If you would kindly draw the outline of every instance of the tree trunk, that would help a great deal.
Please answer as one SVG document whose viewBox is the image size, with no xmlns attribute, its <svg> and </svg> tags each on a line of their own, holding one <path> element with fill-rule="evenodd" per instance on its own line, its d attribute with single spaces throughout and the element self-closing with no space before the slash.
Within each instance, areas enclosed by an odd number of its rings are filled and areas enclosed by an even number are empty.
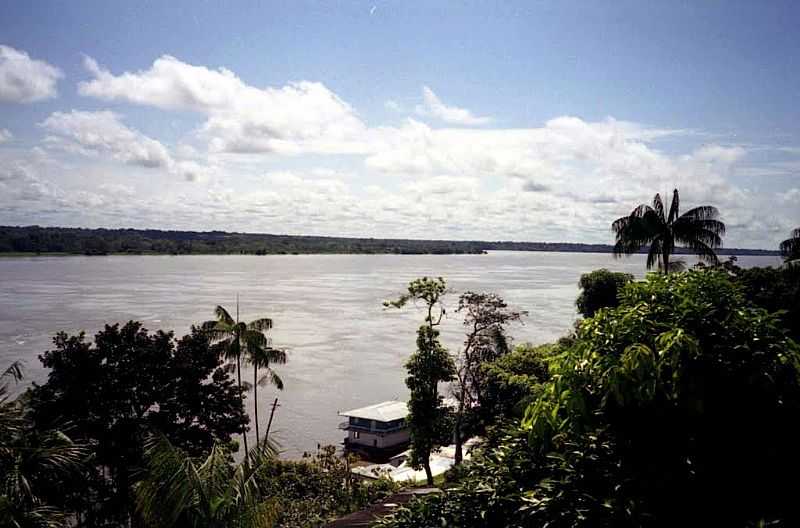
<svg viewBox="0 0 800 528">
<path fill-rule="evenodd" d="M 430 465 L 429 458 L 429 454 L 426 458 L 425 456 L 424 467 L 428 486 L 433 486 L 434 482 Z"/>
<path fill-rule="evenodd" d="M 236 364 L 237 362 L 237 376 L 238 386 L 240 394 L 240 398 L 244 399 L 244 395 L 242 390 L 241 375 L 241 364 L 240 353 L 237 353 Z M 246 434 L 246 425 L 243 425 L 242 430 L 242 436 L 244 445 L 245 455 L 246 457 L 249 451 L 247 439 Z"/>
<path fill-rule="evenodd" d="M 454 440 L 455 446 L 454 465 L 459 465 L 462 461 L 463 457 L 462 448 L 462 442 L 461 427 L 464 408 L 464 404 L 463 387 L 459 400 L 459 405 L 454 426 Z"/>
<path fill-rule="evenodd" d="M 253 366 L 254 374 L 254 381 L 253 385 L 254 395 L 254 415 L 255 423 L 256 443 L 259 444 L 259 424 L 258 409 L 257 386 L 257 377 L 258 369 L 255 363 Z"/>
<path fill-rule="evenodd" d="M 268 438 L 270 432 L 271 426 L 276 408 L 278 403 L 278 399 L 277 396 L 274 400 L 267 427 L 264 438 L 265 442 L 269 439 Z"/>
<path fill-rule="evenodd" d="M 664 273 L 665 275 L 669 273 L 669 259 L 670 255 L 668 250 L 664 250 L 663 255 L 663 259 Z"/>
</svg>

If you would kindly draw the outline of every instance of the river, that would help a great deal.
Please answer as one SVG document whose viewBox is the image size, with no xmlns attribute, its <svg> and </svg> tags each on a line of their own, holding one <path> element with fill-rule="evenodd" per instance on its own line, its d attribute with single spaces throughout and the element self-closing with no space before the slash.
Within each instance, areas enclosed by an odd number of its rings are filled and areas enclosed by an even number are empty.
<svg viewBox="0 0 800 528">
<path fill-rule="evenodd" d="M 284 380 L 285 390 L 279 393 L 272 386 L 258 391 L 262 421 L 275 395 L 280 400 L 272 428 L 287 457 L 294 457 L 321 444 L 340 443 L 344 434 L 337 429 L 339 411 L 406 396 L 403 363 L 415 347 L 415 331 L 423 316 L 411 306 L 401 311 L 384 309 L 381 301 L 398 296 L 410 280 L 424 275 L 445 277 L 453 291 L 449 297 L 452 307 L 461 291 L 491 291 L 500 294 L 512 307 L 529 312 L 523 324 L 513 326 L 509 332 L 515 342 L 545 343 L 566 334 L 577 317 L 574 304 L 580 274 L 602 267 L 644 276 L 644 255 L 617 260 L 607 254 L 524 252 L 493 252 L 486 255 L 135 256 L 0 258 L 0 368 L 23 359 L 28 383 L 47 379 L 36 356 L 47 350 L 56 331 L 96 333 L 106 323 L 140 320 L 150 329 L 174 330 L 178 336 L 187 332 L 191 324 L 213 319 L 213 309 L 218 303 L 233 311 L 238 293 L 242 321 L 268 316 L 274 320 L 273 345 L 288 349 L 289 363 L 276 369 Z M 446 345 L 456 348 L 463 338 L 460 318 L 451 309 L 442 331 Z M 780 265 L 778 257 L 739 257 L 741 266 Z"/>
</svg>

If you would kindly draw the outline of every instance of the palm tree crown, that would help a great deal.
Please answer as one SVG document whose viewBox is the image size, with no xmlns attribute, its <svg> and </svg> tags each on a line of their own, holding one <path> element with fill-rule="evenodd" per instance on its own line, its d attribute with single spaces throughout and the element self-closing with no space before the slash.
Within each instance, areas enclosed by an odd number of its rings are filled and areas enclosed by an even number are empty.
<svg viewBox="0 0 800 528">
<path fill-rule="evenodd" d="M 240 394 L 245 395 L 241 377 L 241 365 L 243 352 L 254 348 L 267 346 L 268 342 L 264 332 L 272 327 L 272 321 L 266 318 L 258 319 L 249 323 L 238 322 L 238 306 L 237 310 L 237 319 L 233 318 L 226 309 L 219 305 L 215 309 L 216 320 L 204 322 L 202 327 L 220 347 L 225 359 L 236 365 L 237 379 Z M 242 431 L 245 453 L 249 451 L 247 442 L 246 431 Z"/>
<path fill-rule="evenodd" d="M 271 347 L 271 340 L 264 334 L 274 326 L 271 318 L 261 318 L 248 323 L 238 321 L 238 307 L 236 320 L 232 317 L 226 309 L 218 305 L 215 310 L 216 320 L 204 323 L 203 328 L 221 348 L 225 358 L 236 366 L 238 384 L 240 393 L 244 394 L 245 389 L 241 377 L 241 364 L 243 359 L 253 366 L 254 413 L 256 433 L 256 443 L 259 443 L 259 425 L 257 387 L 273 383 L 279 390 L 283 390 L 283 382 L 276 372 L 271 368 L 269 364 L 285 364 L 287 357 L 285 351 Z M 243 430 L 244 449 L 248 453 L 248 444 L 246 435 Z M 258 376 L 260 370 L 267 370 L 262 377 Z"/>
<path fill-rule="evenodd" d="M 792 231 L 789 238 L 780 243 L 780 251 L 781 253 L 787 261 L 792 261 L 800 259 L 800 227 Z"/>
<path fill-rule="evenodd" d="M 712 263 L 718 262 L 714 249 L 722 246 L 722 237 L 725 233 L 725 225 L 718 219 L 719 213 L 715 207 L 706 205 L 693 208 L 683 214 L 679 214 L 679 194 L 676 188 L 668 212 L 659 194 L 655 195 L 652 206 L 641 204 L 628 215 L 618 219 L 611 225 L 617 239 L 614 248 L 615 257 L 633 254 L 648 244 L 647 269 L 656 266 L 666 273 L 676 268 L 676 263 L 670 263 L 670 257 L 679 243 L 691 249 L 703 260 Z"/>
<path fill-rule="evenodd" d="M 232 467 L 229 462 L 229 453 L 216 444 L 205 460 L 194 460 L 163 437 L 154 437 L 148 441 L 145 454 L 148 469 L 145 479 L 137 485 L 136 493 L 138 510 L 148 526 L 169 528 L 177 526 L 199 528 L 269 528 L 273 526 L 277 511 L 274 503 L 259 487 L 256 476 L 263 467 L 275 458 L 277 452 L 272 444 L 266 442 L 256 445 L 238 466 Z"/>
</svg>

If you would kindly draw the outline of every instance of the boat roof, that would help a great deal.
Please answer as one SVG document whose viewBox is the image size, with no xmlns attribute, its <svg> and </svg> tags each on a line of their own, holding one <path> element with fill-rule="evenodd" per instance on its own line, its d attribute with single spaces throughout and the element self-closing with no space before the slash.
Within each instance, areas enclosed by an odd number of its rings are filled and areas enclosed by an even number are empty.
<svg viewBox="0 0 800 528">
<path fill-rule="evenodd" d="M 346 411 L 340 411 L 338 415 L 350 417 L 373 420 L 383 422 L 388 422 L 405 418 L 408 414 L 407 404 L 401 401 L 391 400 L 360 408 Z"/>
</svg>

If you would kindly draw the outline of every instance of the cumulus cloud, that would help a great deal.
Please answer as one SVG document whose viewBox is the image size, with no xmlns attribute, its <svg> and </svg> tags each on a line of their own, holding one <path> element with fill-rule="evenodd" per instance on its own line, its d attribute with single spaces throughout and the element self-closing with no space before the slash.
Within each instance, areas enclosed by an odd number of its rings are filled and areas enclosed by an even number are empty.
<svg viewBox="0 0 800 528">
<path fill-rule="evenodd" d="M 124 163 L 150 168 L 167 167 L 172 165 L 173 161 L 167 149 L 159 142 L 124 125 L 119 115 L 110 111 L 81 111 L 73 110 L 69 112 L 54 112 L 41 125 L 45 130 L 56 135 L 49 141 L 64 148 L 87 155 L 104 154 Z"/>
<path fill-rule="evenodd" d="M 2 128 L 4 129 L 0 129 L 0 144 L 10 141 L 13 137 L 13 134 L 7 129 Z"/>
<path fill-rule="evenodd" d="M 422 87 L 424 104 L 416 107 L 416 114 L 423 116 L 431 116 L 449 124 L 466 126 L 483 125 L 491 122 L 491 118 L 475 116 L 469 110 L 444 104 L 438 96 L 427 86 Z"/>
<path fill-rule="evenodd" d="M 57 97 L 56 83 L 63 75 L 59 69 L 43 61 L 33 59 L 25 52 L 8 46 L 0 45 L 0 101 L 15 103 L 29 103 Z"/>
<path fill-rule="evenodd" d="M 246 153 L 275 152 L 290 154 L 305 152 L 338 152 L 362 149 L 359 145 L 365 126 L 352 108 L 322 83 L 303 81 L 288 84 L 282 87 L 259 88 L 248 85 L 229 70 L 222 68 L 215 70 L 185 63 L 174 57 L 166 55 L 159 58 L 146 70 L 115 75 L 100 66 L 88 56 L 83 63 L 94 79 L 79 83 L 78 90 L 80 94 L 110 101 L 118 100 L 165 109 L 192 111 L 208 116 L 200 132 L 214 151 Z"/>
</svg>

